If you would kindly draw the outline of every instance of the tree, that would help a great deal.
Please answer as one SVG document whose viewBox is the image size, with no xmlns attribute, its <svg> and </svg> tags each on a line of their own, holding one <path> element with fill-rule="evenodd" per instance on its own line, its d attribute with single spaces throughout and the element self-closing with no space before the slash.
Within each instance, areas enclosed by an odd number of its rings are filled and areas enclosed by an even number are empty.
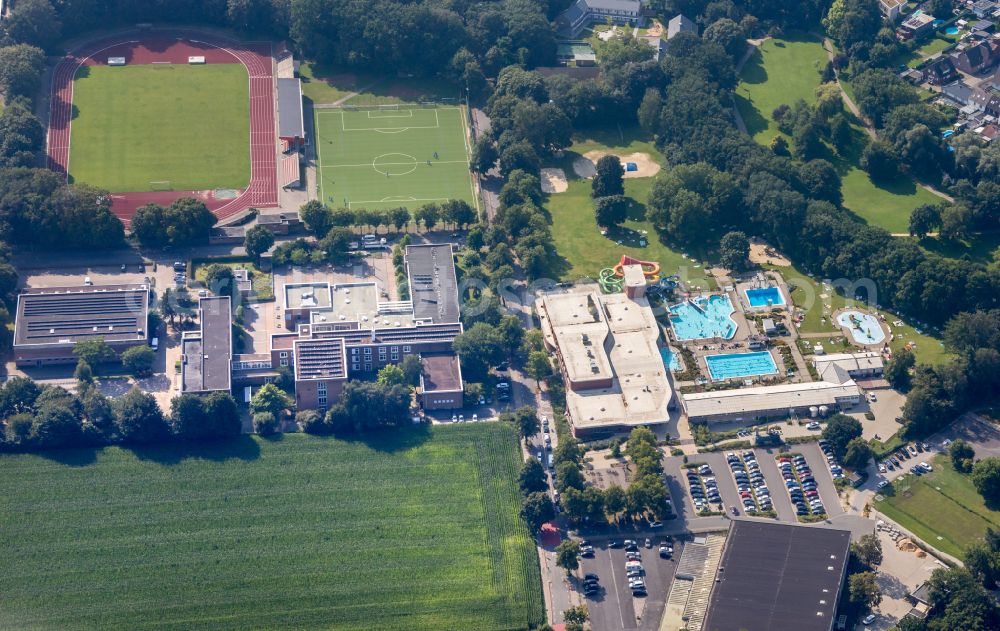
<svg viewBox="0 0 1000 631">
<path fill-rule="evenodd" d="M 132 346 L 121 354 L 121 360 L 124 367 L 137 378 L 144 378 L 153 375 L 153 367 L 156 357 L 155 352 L 147 345 Z"/>
<path fill-rule="evenodd" d="M 873 452 L 867 441 L 860 437 L 851 439 L 846 447 L 845 453 L 843 459 L 844 465 L 855 472 L 863 472 L 867 467 L 873 456 Z"/>
<path fill-rule="evenodd" d="M 841 414 L 837 414 L 830 418 L 826 426 L 822 431 L 822 437 L 830 443 L 830 446 L 837 458 L 843 459 L 850 441 L 862 435 L 862 427 L 860 422 L 849 416 Z"/>
<path fill-rule="evenodd" d="M 109 346 L 102 335 L 95 338 L 77 341 L 74 345 L 73 352 L 75 356 L 89 364 L 91 368 L 117 359 L 117 355 L 113 349 Z"/>
<path fill-rule="evenodd" d="M 206 240 L 216 221 L 215 215 L 210 211 L 202 201 L 188 197 L 178 199 L 171 203 L 164 211 L 164 221 L 166 237 L 169 243 L 175 245 L 184 245 Z"/>
<path fill-rule="evenodd" d="M 435 203 L 429 203 L 420 207 L 415 211 L 413 216 L 415 222 L 423 224 L 426 231 L 432 230 L 439 221 L 441 216 L 441 210 L 439 205 Z"/>
<path fill-rule="evenodd" d="M 350 244 L 354 238 L 352 233 L 346 228 L 337 227 L 329 229 L 324 237 L 319 241 L 318 245 L 326 254 L 327 261 L 334 264 L 339 264 L 347 261 Z"/>
<path fill-rule="evenodd" d="M 881 543 L 878 537 L 873 534 L 868 534 L 861 537 L 854 546 L 854 550 L 860 560 L 870 567 L 876 567 L 882 564 L 883 558 L 883 553 Z"/>
<path fill-rule="evenodd" d="M 663 101 L 659 90 L 655 88 L 647 88 L 644 97 L 640 104 L 637 116 L 641 127 L 648 132 L 653 132 L 658 127 L 660 112 L 663 105 Z"/>
<path fill-rule="evenodd" d="M 556 558 L 556 565 L 565 569 L 568 576 L 579 567 L 579 561 L 580 545 L 579 541 L 572 539 L 565 539 L 555 548 Z"/>
<path fill-rule="evenodd" d="M 415 387 L 419 384 L 419 380 L 422 373 L 422 365 L 419 356 L 410 354 L 404 356 L 399 366 L 404 375 L 404 384 Z"/>
<path fill-rule="evenodd" d="M 207 422 L 204 437 L 209 438 L 221 438 L 239 435 L 242 431 L 242 424 L 237 403 L 231 394 L 227 391 L 214 391 L 203 397 L 202 401 Z"/>
<path fill-rule="evenodd" d="M 216 263 L 208 266 L 205 272 L 205 283 L 211 292 L 217 295 L 234 297 L 236 290 L 236 285 L 235 276 L 232 268 L 225 265 Z"/>
<path fill-rule="evenodd" d="M 538 459 L 530 456 L 523 464 L 519 477 L 519 486 L 522 494 L 526 495 L 537 492 L 543 492 L 547 490 L 548 486 L 547 476 L 544 467 Z"/>
<path fill-rule="evenodd" d="M 4 418 L 18 414 L 34 412 L 36 402 L 41 392 L 41 388 L 31 379 L 19 376 L 13 376 L 6 381 L 0 389 L 0 418 Z"/>
<path fill-rule="evenodd" d="M 973 216 L 969 208 L 963 204 L 950 204 L 944 208 L 941 216 L 940 237 L 946 241 L 957 242 L 967 239 L 973 226 Z"/>
<path fill-rule="evenodd" d="M 520 141 L 509 145 L 502 150 L 499 157 L 499 163 L 501 172 L 508 175 L 516 170 L 522 170 L 531 173 L 538 172 L 540 167 L 540 159 L 537 153 L 530 143 L 524 141 Z"/>
<path fill-rule="evenodd" d="M 538 533 L 544 523 L 552 520 L 555 516 L 554 504 L 546 492 L 534 492 L 527 495 L 522 502 L 521 515 L 525 520 L 533 534 Z"/>
<path fill-rule="evenodd" d="M 624 511 L 627 505 L 627 499 L 625 490 L 621 486 L 615 485 L 610 485 L 604 492 L 604 502 L 607 515 L 617 520 L 617 516 Z"/>
<path fill-rule="evenodd" d="M 628 211 L 631 204 L 629 199 L 623 195 L 611 195 L 604 197 L 598 197 L 595 201 L 595 215 L 596 221 L 599 226 L 608 228 L 622 224 L 628 217 Z"/>
<path fill-rule="evenodd" d="M 856 605 L 867 608 L 872 608 L 876 607 L 880 604 L 882 597 L 876 581 L 876 577 L 874 572 L 860 572 L 849 576 L 849 597 L 851 602 Z"/>
<path fill-rule="evenodd" d="M 45 54 L 43 50 L 27 44 L 19 44 L 0 48 L 0 91 L 10 100 L 17 96 L 33 98 L 38 90 L 45 65 Z"/>
<path fill-rule="evenodd" d="M 483 137 L 478 140 L 474 144 L 470 163 L 473 170 L 479 173 L 485 173 L 492 169 L 496 163 L 498 158 L 497 150 L 495 144 L 487 137 Z"/>
<path fill-rule="evenodd" d="M 136 238 L 144 245 L 158 247 L 168 242 L 165 208 L 155 203 L 149 203 L 137 209 L 131 221 L 131 229 Z"/>
<path fill-rule="evenodd" d="M 267 251 L 275 242 L 274 234 L 269 230 L 263 226 L 257 225 L 246 231 L 244 245 L 248 256 L 254 259 L 259 259 L 260 255 Z"/>
<path fill-rule="evenodd" d="M 45 140 L 45 130 L 38 118 L 34 116 L 29 100 L 24 97 L 15 97 L 7 101 L 6 107 L 0 114 L 0 166 L 19 167 L 17 166 L 29 167 L 33 166 Z"/>
<path fill-rule="evenodd" d="M 973 447 L 965 441 L 957 438 L 949 447 L 949 456 L 954 469 L 962 473 L 968 473 L 972 471 L 975 453 Z"/>
<path fill-rule="evenodd" d="M 299 208 L 299 216 L 308 231 L 321 240 L 334 225 L 349 225 L 353 223 L 353 213 L 348 224 L 343 224 L 335 223 L 333 215 L 328 207 L 321 202 L 316 200 L 310 200 Z"/>
<path fill-rule="evenodd" d="M 965 567 L 974 578 L 988 590 L 996 589 L 997 582 L 1000 577 L 1000 550 L 992 549 L 988 543 L 974 543 L 966 548 L 963 559 Z"/>
<path fill-rule="evenodd" d="M 526 372 L 534 379 L 538 382 L 552 374 L 552 365 L 548 353 L 544 351 L 534 351 L 529 354 L 525 368 Z"/>
<path fill-rule="evenodd" d="M 568 629 L 570 625 L 577 625 L 582 630 L 584 624 L 588 621 L 589 617 L 588 609 L 586 605 L 578 605 L 565 610 L 563 613 L 563 617 Z"/>
<path fill-rule="evenodd" d="M 988 457 L 980 460 L 973 465 L 971 476 L 972 481 L 978 491 L 986 501 L 991 503 L 1000 502 L 1000 458 L 996 457 Z"/>
<path fill-rule="evenodd" d="M 720 263 L 724 268 L 737 272 L 745 270 L 749 263 L 750 243 L 745 233 L 737 231 L 732 231 L 725 234 L 720 241 L 719 251 Z"/>
<path fill-rule="evenodd" d="M 903 348 L 896 352 L 893 357 L 887 364 L 885 368 L 885 377 L 893 387 L 900 391 L 905 392 L 910 388 L 910 372 L 915 365 L 916 361 L 914 354 L 909 349 Z"/>
<path fill-rule="evenodd" d="M 139 444 L 159 442 L 168 439 L 170 432 L 169 427 L 160 409 L 152 395 L 144 392 L 135 385 L 126 394 L 113 400 L 112 405 L 118 432 L 125 444 Z"/>
<path fill-rule="evenodd" d="M 478 322 L 454 339 L 453 348 L 460 358 L 462 363 L 463 372 L 467 379 L 474 381 L 484 381 L 489 371 L 489 367 L 500 362 L 504 356 L 504 349 L 500 337 L 495 328 L 481 322 Z"/>
<path fill-rule="evenodd" d="M 585 480 L 579 466 L 571 462 L 562 462 L 556 465 L 556 477 L 555 486 L 560 492 L 564 492 L 571 487 L 581 491 L 585 488 Z"/>
<path fill-rule="evenodd" d="M 69 407 L 55 403 L 40 406 L 32 422 L 29 437 L 30 443 L 43 448 L 57 448 L 73 446 L 80 440 L 81 434 L 80 420 Z"/>
<path fill-rule="evenodd" d="M 86 388 L 93 384 L 94 380 L 94 376 L 91 366 L 83 359 L 79 359 L 76 367 L 74 371 L 74 378 L 78 383 L 81 388 Z"/>
<path fill-rule="evenodd" d="M 615 195 L 624 195 L 623 176 L 623 168 L 620 159 L 614 155 L 605 155 L 598 160 L 595 166 L 595 174 L 592 181 L 592 197 L 597 198 Z"/>
<path fill-rule="evenodd" d="M 891 146 L 882 141 L 872 141 L 865 146 L 860 159 L 860 165 L 870 176 L 872 180 L 878 182 L 891 180 L 899 174 L 899 160 Z"/>
<path fill-rule="evenodd" d="M 250 404 L 251 411 L 255 414 L 265 412 L 273 414 L 276 418 L 280 418 L 283 411 L 289 408 L 293 405 L 293 401 L 288 395 L 272 383 L 263 385 L 253 397 Z"/>
<path fill-rule="evenodd" d="M 735 59 L 742 55 L 747 48 L 746 35 L 741 27 L 734 20 L 727 18 L 720 18 L 706 27 L 702 36 L 704 39 L 715 42 L 722 46 L 730 56 Z"/>
<path fill-rule="evenodd" d="M 909 222 L 909 234 L 922 240 L 927 234 L 941 228 L 941 207 L 938 205 L 921 205 L 911 211 Z"/>
<path fill-rule="evenodd" d="M 398 365 L 388 364 L 379 370 L 377 378 L 378 383 L 385 386 L 402 385 L 406 383 L 406 376 L 403 371 Z"/>
<path fill-rule="evenodd" d="M 253 415 L 252 420 L 254 432 L 263 436 L 272 435 L 278 432 L 278 423 L 276 418 L 271 412 L 261 412 Z"/>
<path fill-rule="evenodd" d="M 49 0 L 18 0 L 5 23 L 6 31 L 15 42 L 37 46 L 44 49 L 49 49 L 61 38 L 62 30 L 62 23 Z"/>
<path fill-rule="evenodd" d="M 523 438 L 527 438 L 537 433 L 540 429 L 540 423 L 535 408 L 531 406 L 522 406 L 513 413 L 513 419 L 518 428 L 520 434 Z"/>
<path fill-rule="evenodd" d="M 174 433 L 183 438 L 200 438 L 205 422 L 205 411 L 200 397 L 194 394 L 186 393 L 173 398 L 170 403 L 171 409 L 170 420 Z"/>
</svg>

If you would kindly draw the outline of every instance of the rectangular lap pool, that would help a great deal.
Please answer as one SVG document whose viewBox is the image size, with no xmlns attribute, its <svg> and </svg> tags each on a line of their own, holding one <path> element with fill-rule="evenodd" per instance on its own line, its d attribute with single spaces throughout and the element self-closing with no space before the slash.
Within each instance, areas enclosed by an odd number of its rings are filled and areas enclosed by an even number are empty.
<svg viewBox="0 0 1000 631">
<path fill-rule="evenodd" d="M 763 288 L 747 289 L 745 292 L 750 305 L 752 308 L 782 305 L 786 303 L 785 302 L 780 290 L 776 287 L 767 287 Z"/>
<path fill-rule="evenodd" d="M 717 381 L 732 378 L 736 378 L 774 374 L 778 372 L 777 366 L 770 352 L 763 352 L 743 353 L 705 356 L 705 359 L 711 378 Z"/>
</svg>

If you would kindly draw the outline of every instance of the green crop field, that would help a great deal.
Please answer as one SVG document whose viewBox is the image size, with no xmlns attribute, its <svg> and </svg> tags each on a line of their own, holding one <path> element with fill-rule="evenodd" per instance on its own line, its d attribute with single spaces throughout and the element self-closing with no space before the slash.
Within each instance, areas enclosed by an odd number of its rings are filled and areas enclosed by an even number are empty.
<svg viewBox="0 0 1000 631">
<path fill-rule="evenodd" d="M 4 543 L 0 564 L 0 629 L 293 629 L 320 628 L 358 630 L 522 629 L 544 622 L 539 565 L 532 537 L 518 516 L 521 501 L 516 479 L 521 463 L 514 429 L 507 424 L 483 423 L 447 428 L 406 428 L 377 437 L 350 441 L 293 434 L 266 440 L 247 436 L 230 443 L 141 449 L 76 450 L 38 455 L 0 455 L 0 526 Z"/>
<path fill-rule="evenodd" d="M 951 467 L 950 460 L 945 456 L 938 456 L 933 460 L 934 472 L 920 477 L 909 475 L 894 482 L 892 493 L 888 493 L 884 499 L 875 503 L 874 507 L 931 545 L 953 556 L 961 558 L 964 548 L 984 536 L 987 526 L 1000 530 L 1000 513 L 985 506 L 982 496 L 976 491 L 969 476 L 958 473 Z"/>
<path fill-rule="evenodd" d="M 458 107 L 416 108 L 352 110 L 316 108 L 315 113 L 319 178 L 319 198 L 329 205 L 376 209 L 403 206 L 411 210 L 430 202 L 460 199 L 476 205 L 470 172 L 464 110 Z"/>
<path fill-rule="evenodd" d="M 73 85 L 74 117 L 72 121 L 69 174 L 75 182 L 83 182 L 115 192 L 138 192 L 158 189 L 150 182 L 168 182 L 172 190 L 237 189 L 247 187 L 250 177 L 249 88 L 247 70 L 240 64 L 211 64 L 200 66 L 176 65 L 141 65 L 120 67 L 86 66 L 79 70 Z"/>
</svg>

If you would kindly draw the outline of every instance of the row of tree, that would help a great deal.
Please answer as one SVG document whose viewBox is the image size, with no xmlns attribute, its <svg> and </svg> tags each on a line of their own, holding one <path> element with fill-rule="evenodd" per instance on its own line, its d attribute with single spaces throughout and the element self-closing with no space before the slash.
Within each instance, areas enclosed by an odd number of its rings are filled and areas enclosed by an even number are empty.
<svg viewBox="0 0 1000 631">
<path fill-rule="evenodd" d="M 464 228 L 477 222 L 478 216 L 475 208 L 464 200 L 450 200 L 440 203 L 431 203 L 423 205 L 411 213 L 407 208 L 402 207 L 379 210 L 359 208 L 353 209 L 344 207 L 331 209 L 318 200 L 312 200 L 303 205 L 298 214 L 308 230 L 318 238 L 322 239 L 331 230 L 336 227 L 346 228 L 357 227 L 364 229 L 394 228 L 399 233 L 412 223 L 429 231 L 440 224 Z"/>
<path fill-rule="evenodd" d="M 164 414 L 152 395 L 135 386 L 123 395 L 111 399 L 101 393 L 86 373 L 81 371 L 76 393 L 51 385 L 39 385 L 27 378 L 13 376 L 0 389 L 0 416 L 3 420 L 3 448 L 16 450 L 61 448 L 115 444 L 135 445 L 160 443 L 175 439 L 213 439 L 239 435 L 241 428 L 236 402 L 229 393 L 221 392 L 200 396 L 185 394 L 173 399 L 169 416 Z"/>
</svg>

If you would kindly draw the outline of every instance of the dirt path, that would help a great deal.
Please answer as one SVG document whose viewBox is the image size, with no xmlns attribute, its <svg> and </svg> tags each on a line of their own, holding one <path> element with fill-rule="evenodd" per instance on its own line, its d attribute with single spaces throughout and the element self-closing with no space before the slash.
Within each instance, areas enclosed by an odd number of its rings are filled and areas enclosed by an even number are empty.
<svg viewBox="0 0 1000 631">
<path fill-rule="evenodd" d="M 744 54 L 737 64 L 735 70 L 737 77 L 739 76 L 745 64 L 761 44 L 768 38 L 766 37 L 762 39 L 747 39 L 748 47 Z M 735 90 L 731 95 L 731 101 L 735 122 L 738 129 L 743 133 L 749 135 L 744 121 L 736 105 L 735 96 Z"/>
</svg>

